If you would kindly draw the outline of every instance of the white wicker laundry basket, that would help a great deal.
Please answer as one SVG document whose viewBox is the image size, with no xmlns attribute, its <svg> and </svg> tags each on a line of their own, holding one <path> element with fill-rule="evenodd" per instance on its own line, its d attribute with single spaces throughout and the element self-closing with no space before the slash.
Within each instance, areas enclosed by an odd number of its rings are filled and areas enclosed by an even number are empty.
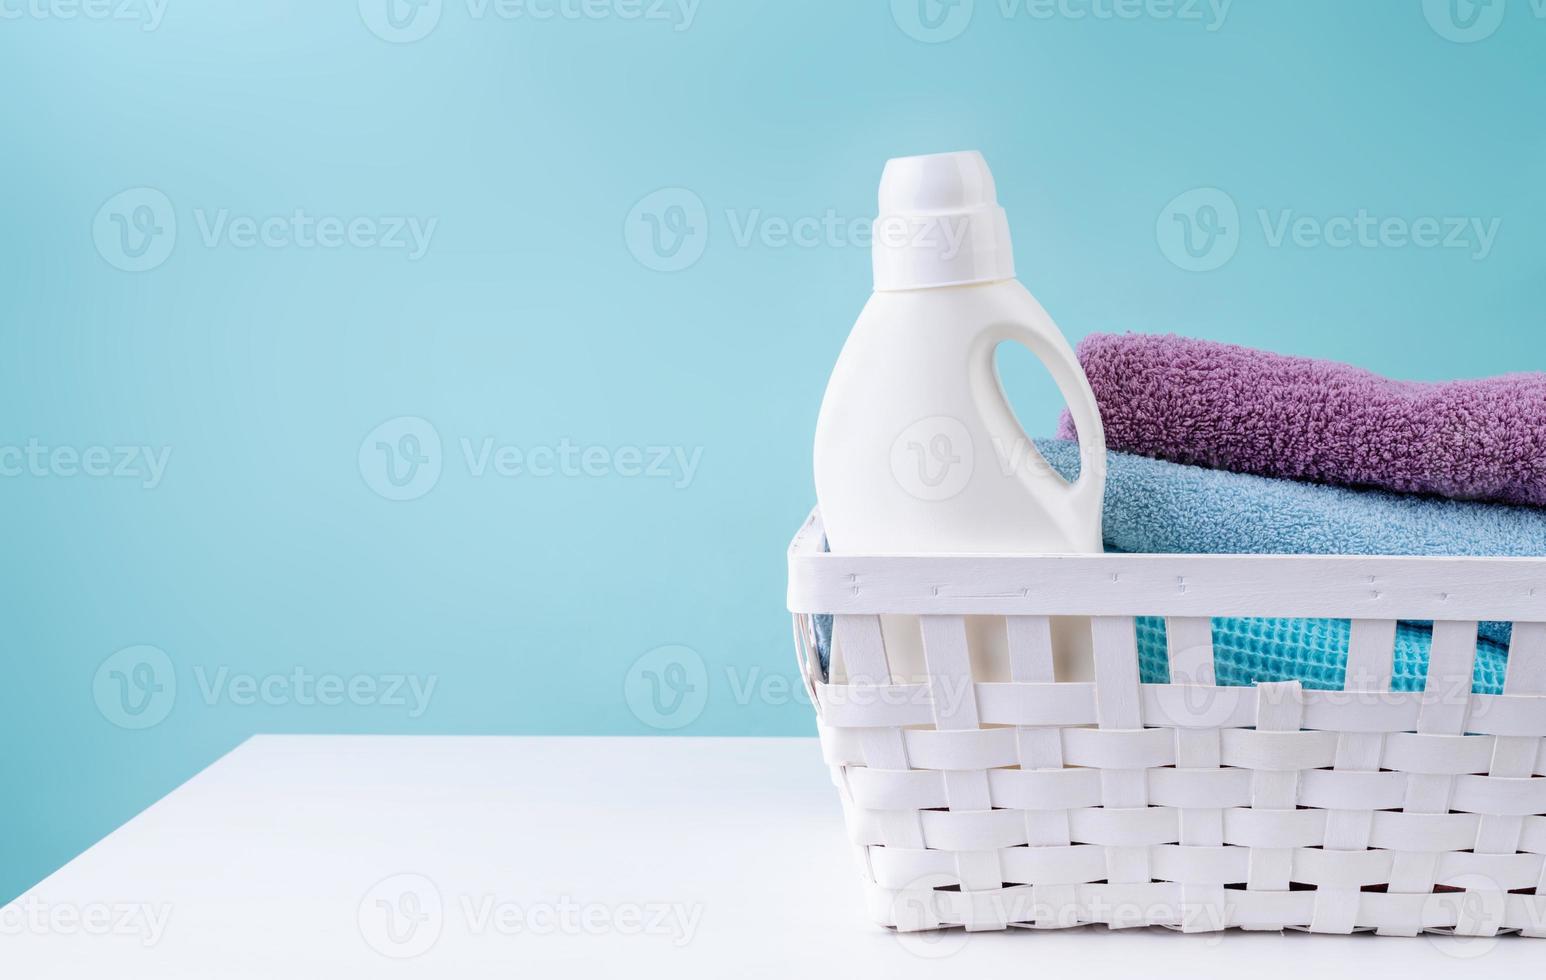
<svg viewBox="0 0 1546 980">
<path fill-rule="evenodd" d="M 788 597 L 800 660 L 875 920 L 900 929 L 1164 925 L 1192 932 L 1231 928 L 1412 935 L 1425 931 L 1546 936 L 1546 559 L 1130 555 L 882 557 L 828 555 L 819 518 L 813 513 L 790 546 Z M 1215 687 L 1209 619 L 1214 616 L 1329 617 L 1353 620 L 1346 691 L 1303 690 L 1297 683 Z M 1095 683 L 1053 683 L 1048 616 L 1091 616 Z M 879 618 L 883 613 L 921 616 L 928 682 L 890 684 Z M 1436 621 L 1426 691 L 1390 693 L 1395 629 L 1399 618 Z M 1005 616 L 1013 677 L 1006 683 L 972 678 L 964 615 Z M 1503 695 L 1470 694 L 1478 619 L 1515 622 Z M 1134 616 L 1167 617 L 1172 684 L 1140 684 Z M 816 658 L 813 616 L 834 615 L 833 665 L 850 683 L 830 684 Z"/>
</svg>

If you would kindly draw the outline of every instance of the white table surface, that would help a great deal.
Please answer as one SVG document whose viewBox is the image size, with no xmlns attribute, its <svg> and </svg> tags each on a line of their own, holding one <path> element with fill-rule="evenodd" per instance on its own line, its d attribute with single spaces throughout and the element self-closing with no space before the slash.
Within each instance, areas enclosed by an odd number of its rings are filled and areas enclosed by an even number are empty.
<svg viewBox="0 0 1546 980">
<path fill-rule="evenodd" d="M 1527 975 L 1546 961 L 1546 941 L 1239 934 L 1186 936 L 1162 930 L 979 933 L 902 937 L 868 924 L 835 793 L 814 740 L 651 738 L 456 738 L 263 736 L 251 740 L 0 911 L 0 977 L 447 977 L 605 976 L 610 977 L 1005 977 L 1013 972 L 1130 980 L 1133 976 L 1351 978 L 1380 976 Z"/>
</svg>

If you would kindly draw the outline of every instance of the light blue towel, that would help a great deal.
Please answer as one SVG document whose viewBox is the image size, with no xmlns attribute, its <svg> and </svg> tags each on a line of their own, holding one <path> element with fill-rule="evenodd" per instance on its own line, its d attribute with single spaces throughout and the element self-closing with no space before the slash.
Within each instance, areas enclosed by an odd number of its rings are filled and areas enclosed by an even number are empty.
<svg viewBox="0 0 1546 980">
<path fill-rule="evenodd" d="M 1108 550 L 1156 553 L 1510 556 L 1546 556 L 1546 509 L 1467 502 L 1296 482 L 1201 468 L 1114 452 L 1107 455 L 1108 473 L 1103 523 Z M 1215 673 L 1221 686 L 1296 679 L 1311 688 L 1341 689 L 1351 627 L 1347 620 L 1214 618 Z M 1431 640 L 1430 623 L 1401 623 L 1397 629 L 1393 690 L 1419 690 L 1423 685 Z M 1511 624 L 1494 622 L 1481 624 L 1474 684 L 1479 694 L 1501 691 Z M 1137 623 L 1143 681 L 1159 684 L 1170 679 L 1163 620 L 1144 616 Z M 1037 448 L 1054 468 L 1071 480 L 1079 470 L 1078 444 L 1063 440 L 1037 440 Z M 825 669 L 830 642 L 830 619 L 816 618 L 817 647 Z"/>
<path fill-rule="evenodd" d="M 1109 550 L 1160 553 L 1508 556 L 1546 555 L 1546 510 L 1336 487 L 1219 471 L 1115 452 L 1109 453 L 1103 528 Z M 1297 679 L 1309 688 L 1341 689 L 1351 628 L 1347 620 L 1215 618 L 1212 629 L 1218 683 L 1228 685 Z M 1393 690 L 1419 690 L 1423 687 L 1431 638 L 1428 622 L 1400 623 L 1396 635 Z M 1501 692 L 1511 624 L 1486 621 L 1480 625 L 1474 689 L 1480 693 Z M 1141 672 L 1146 683 L 1169 679 L 1163 619 L 1144 617 L 1138 623 Z M 1038 440 L 1037 449 L 1064 477 L 1076 477 L 1080 463 L 1077 443 L 1063 440 Z"/>
<path fill-rule="evenodd" d="M 1404 555 L 1421 556 L 1546 556 L 1546 509 L 1462 501 L 1282 480 L 1179 464 L 1110 451 L 1102 532 L 1109 550 L 1138 553 Z M 1065 440 L 1037 440 L 1037 448 L 1051 466 L 1070 479 L 1079 473 L 1078 443 Z M 1506 646 L 1512 630 L 1508 623 L 1482 623 L 1481 636 Z"/>
<path fill-rule="evenodd" d="M 1106 542 L 1119 551 L 1141 553 L 1382 555 L 1435 556 L 1546 556 L 1546 508 L 1479 503 L 1275 479 L 1179 464 L 1110 451 L 1103 523 Z M 1063 440 L 1036 440 L 1036 446 L 1048 463 L 1069 479 L 1079 472 L 1078 444 Z"/>
</svg>

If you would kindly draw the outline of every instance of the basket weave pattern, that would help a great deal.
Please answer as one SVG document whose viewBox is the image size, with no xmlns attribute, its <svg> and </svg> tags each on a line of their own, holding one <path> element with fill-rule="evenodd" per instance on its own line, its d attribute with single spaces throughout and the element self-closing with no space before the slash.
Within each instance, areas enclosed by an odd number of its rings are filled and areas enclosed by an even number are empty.
<svg viewBox="0 0 1546 980">
<path fill-rule="evenodd" d="M 900 929 L 1161 925 L 1188 931 L 1300 929 L 1325 933 L 1546 934 L 1546 560 L 1225 556 L 869 557 L 825 554 L 819 518 L 813 514 L 790 547 L 790 602 L 801 665 L 876 921 Z M 1213 681 L 1210 616 L 1344 617 L 1353 621 L 1344 691 L 1311 691 L 1292 683 L 1220 688 Z M 1094 646 L 1094 683 L 1054 682 L 1051 616 L 1089 616 Z M 1389 691 L 1397 619 L 1435 620 L 1425 690 Z M 927 683 L 891 683 L 880 625 L 881 614 L 920 617 Z M 1503 695 L 1470 693 L 1479 618 L 1515 622 Z M 1012 677 L 992 683 L 973 677 L 965 616 L 1004 616 Z M 1134 623 L 1142 615 L 1166 617 L 1172 683 L 1141 684 Z M 816 661 L 811 616 L 834 614 L 834 684 Z"/>
</svg>

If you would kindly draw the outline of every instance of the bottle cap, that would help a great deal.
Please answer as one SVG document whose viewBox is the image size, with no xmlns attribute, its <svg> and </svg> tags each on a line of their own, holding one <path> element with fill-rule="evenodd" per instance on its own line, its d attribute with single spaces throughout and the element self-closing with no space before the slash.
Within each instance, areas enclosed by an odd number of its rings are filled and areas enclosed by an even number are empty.
<svg viewBox="0 0 1546 980">
<path fill-rule="evenodd" d="M 1013 279 L 1015 274 L 1007 216 L 997 202 L 995 181 L 982 155 L 975 150 L 890 159 L 885 165 L 879 189 L 879 215 L 874 223 L 872 248 L 875 290 L 884 291 L 914 289 Z"/>
</svg>

